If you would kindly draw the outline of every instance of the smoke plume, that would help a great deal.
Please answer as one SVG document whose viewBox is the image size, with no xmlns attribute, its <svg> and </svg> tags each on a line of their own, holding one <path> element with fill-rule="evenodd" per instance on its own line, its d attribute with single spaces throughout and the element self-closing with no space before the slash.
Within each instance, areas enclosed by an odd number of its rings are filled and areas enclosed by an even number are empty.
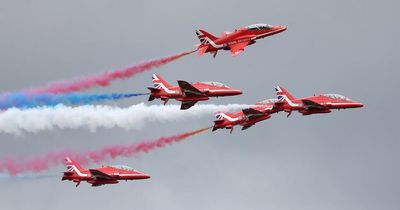
<svg viewBox="0 0 400 210">
<path fill-rule="evenodd" d="M 107 100 L 119 100 L 136 96 L 149 95 L 146 93 L 132 93 L 126 94 L 122 93 L 100 94 L 81 94 L 77 93 L 59 94 L 53 94 L 49 93 L 39 94 L 13 93 L 15 94 L 8 94 L 0 96 L 0 109 L 7 109 L 12 107 L 21 108 L 31 108 L 41 106 L 54 106 L 60 104 L 72 105 L 85 104 L 99 102 Z"/>
<path fill-rule="evenodd" d="M 187 110 L 180 110 L 180 106 L 176 105 L 153 105 L 149 106 L 142 103 L 125 108 L 100 105 L 87 105 L 75 107 L 70 107 L 62 105 L 58 105 L 54 107 L 40 107 L 32 109 L 25 109 L 11 108 L 0 113 L 0 133 L 7 133 L 16 135 L 20 135 L 26 132 L 32 133 L 36 133 L 41 131 L 57 129 L 68 129 L 89 128 L 92 132 L 99 128 L 112 128 L 116 127 L 128 130 L 139 130 L 143 128 L 149 123 L 155 122 L 160 123 L 177 122 L 187 120 L 194 120 L 204 116 L 210 117 L 210 122 L 214 113 L 221 111 L 239 110 L 248 107 L 249 105 L 236 104 L 220 105 L 206 104 L 196 105 Z"/>
<path fill-rule="evenodd" d="M 94 87 L 102 87 L 109 86 L 111 81 L 119 79 L 126 79 L 136 75 L 136 74 L 151 70 L 151 69 L 165 65 L 171 62 L 181 58 L 194 52 L 195 51 L 187 51 L 175 55 L 146 61 L 130 67 L 123 69 L 105 72 L 101 74 L 72 79 L 73 80 L 66 80 L 53 82 L 44 87 L 34 88 L 23 91 L 26 93 L 52 93 L 56 94 L 74 92 Z"/>
<path fill-rule="evenodd" d="M 121 157 L 128 157 L 137 156 L 143 153 L 148 153 L 155 149 L 164 147 L 173 143 L 178 142 L 205 131 L 210 127 L 201 129 L 172 136 L 165 137 L 161 137 L 157 139 L 125 145 L 110 145 L 95 150 L 79 152 L 79 153 L 66 150 L 62 151 L 54 151 L 44 155 L 33 156 L 26 158 L 11 157 L 11 156 L 0 159 L 0 172 L 5 172 L 14 176 L 20 173 L 31 172 L 35 173 L 43 171 L 55 166 L 62 164 L 65 157 L 68 156 L 80 164 L 87 165 L 92 162 L 96 163 L 100 163 L 106 160 Z"/>
</svg>

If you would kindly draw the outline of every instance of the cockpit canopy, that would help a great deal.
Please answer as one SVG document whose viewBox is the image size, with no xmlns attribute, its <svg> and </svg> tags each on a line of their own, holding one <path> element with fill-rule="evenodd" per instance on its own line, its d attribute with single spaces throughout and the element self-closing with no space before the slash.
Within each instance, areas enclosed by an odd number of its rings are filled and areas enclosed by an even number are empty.
<svg viewBox="0 0 400 210">
<path fill-rule="evenodd" d="M 136 170 L 128 166 L 122 165 L 114 165 L 110 167 L 112 167 L 118 169 L 129 171 L 136 171 Z"/>
<path fill-rule="evenodd" d="M 247 29 L 252 30 L 259 30 L 272 29 L 273 26 L 268 24 L 252 24 L 254 25 L 250 25 L 246 27 Z"/>
<path fill-rule="evenodd" d="M 322 94 L 322 96 L 328 97 L 333 99 L 344 100 L 350 101 L 351 99 L 348 98 L 342 95 L 336 94 Z"/>
<path fill-rule="evenodd" d="M 205 82 L 201 82 L 204 84 L 218 87 L 222 87 L 229 88 L 228 86 L 223 84 L 219 82 L 209 81 Z"/>
</svg>

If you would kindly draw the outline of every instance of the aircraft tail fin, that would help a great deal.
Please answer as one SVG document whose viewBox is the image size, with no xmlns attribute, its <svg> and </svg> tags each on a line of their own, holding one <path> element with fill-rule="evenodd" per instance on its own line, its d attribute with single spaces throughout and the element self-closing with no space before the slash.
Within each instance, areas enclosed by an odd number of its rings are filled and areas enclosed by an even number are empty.
<svg viewBox="0 0 400 210">
<path fill-rule="evenodd" d="M 224 121 L 226 119 L 227 113 L 219 112 L 221 113 L 217 113 L 215 114 L 216 120 L 214 122 Z"/>
<path fill-rule="evenodd" d="M 224 128 L 224 126 L 223 125 L 226 119 L 227 113 L 219 112 L 220 113 L 216 113 L 215 116 L 216 119 L 214 121 L 214 125 L 212 131 L 216 131 L 216 130 Z"/>
<path fill-rule="evenodd" d="M 203 30 L 199 29 L 200 30 L 196 30 L 196 34 L 198 37 L 202 45 L 204 43 L 209 43 L 210 41 L 214 41 L 219 38 Z"/>
<path fill-rule="evenodd" d="M 227 126 L 223 124 L 228 120 L 229 121 L 231 121 L 233 117 L 232 118 L 231 113 L 225 112 L 219 112 L 221 113 L 216 113 L 215 118 L 216 116 L 216 120 L 214 121 L 214 125 L 212 131 L 216 131 L 216 130 L 224 128 L 229 129 L 231 129 L 231 134 L 233 130 L 233 126 Z"/>
<path fill-rule="evenodd" d="M 213 122 L 218 123 L 225 121 L 225 120 L 233 122 L 231 121 L 233 121 L 237 120 L 232 113 L 226 112 L 220 112 L 215 114 L 216 120 Z"/>
<path fill-rule="evenodd" d="M 66 164 L 68 171 L 67 169 L 67 173 L 70 172 L 80 172 L 84 170 L 84 168 L 80 166 L 80 165 L 69 157 L 65 157 L 65 166 Z"/>
<path fill-rule="evenodd" d="M 212 43 L 217 39 L 219 38 L 203 30 L 199 29 L 200 30 L 196 30 L 196 35 L 197 35 L 199 39 L 201 44 L 199 45 L 198 46 L 198 55 L 200 56 L 206 53 L 206 52 L 210 52 L 213 56 L 215 58 L 217 54 L 217 50 L 209 51 L 211 46 L 206 44 Z"/>
<path fill-rule="evenodd" d="M 291 103 L 291 101 L 295 100 L 295 97 L 290 94 L 284 87 L 280 86 L 276 86 L 275 88 L 277 97 L 278 97 L 279 101 L 285 101 L 289 103 Z"/>
<path fill-rule="evenodd" d="M 153 74 L 152 77 L 152 81 L 154 85 L 154 89 L 158 89 L 160 90 L 167 89 L 171 87 L 171 85 L 167 82 L 159 75 Z"/>
</svg>

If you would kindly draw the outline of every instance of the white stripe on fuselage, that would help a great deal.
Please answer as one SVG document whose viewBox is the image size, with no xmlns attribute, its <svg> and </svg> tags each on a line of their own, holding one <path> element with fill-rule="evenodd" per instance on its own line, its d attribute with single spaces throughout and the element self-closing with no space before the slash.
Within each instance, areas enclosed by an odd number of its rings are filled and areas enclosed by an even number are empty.
<svg viewBox="0 0 400 210">
<path fill-rule="evenodd" d="M 324 103 L 321 103 L 321 105 L 352 105 L 355 103 L 347 102 L 348 103 L 344 102 L 328 102 Z M 299 107 L 302 105 L 300 104 L 293 103 L 291 100 L 290 101 L 286 95 L 277 95 L 280 96 L 284 97 L 284 98 L 289 105 L 293 107 Z"/>
<path fill-rule="evenodd" d="M 292 102 L 286 95 L 283 90 L 279 87 L 281 86 L 276 86 L 275 88 L 277 89 L 277 93 L 281 92 L 283 94 L 277 94 L 278 98 L 280 96 L 284 98 L 284 99 L 290 106 L 295 107 L 300 107 L 301 105 L 302 104 L 297 104 Z"/>
<path fill-rule="evenodd" d="M 74 165 L 72 165 L 72 167 L 77 174 L 81 177 L 88 177 L 88 174 L 83 173 L 79 171 L 77 167 Z"/>
<path fill-rule="evenodd" d="M 203 34 L 203 33 L 199 32 L 206 37 L 203 38 L 205 39 L 215 48 L 220 49 L 218 48 L 223 48 L 224 46 L 224 44 L 220 44 L 220 45 L 217 44 L 212 40 Z M 269 32 L 257 35 L 254 37 L 250 39 L 253 40 L 254 40 L 260 37 L 268 35 L 276 32 L 277 31 L 272 31 L 270 32 Z"/>
<path fill-rule="evenodd" d="M 231 90 L 207 90 L 210 92 L 229 92 L 233 90 Z"/>
<path fill-rule="evenodd" d="M 141 174 L 118 174 L 118 176 L 122 177 L 135 176 L 141 176 Z"/>
<path fill-rule="evenodd" d="M 299 107 L 302 105 L 295 103 L 294 103 L 285 95 L 277 95 L 283 97 L 288 104 L 293 107 Z"/>
<path fill-rule="evenodd" d="M 170 94 L 173 94 L 177 92 L 172 90 L 171 90 L 166 87 L 163 83 L 159 82 L 155 82 L 154 84 L 158 85 L 166 92 Z"/>
<path fill-rule="evenodd" d="M 210 43 L 213 47 L 218 49 L 223 47 L 223 44 L 219 45 L 217 44 L 212 40 L 205 35 L 200 31 L 198 31 L 200 35 L 204 36 L 204 39 Z"/>
<path fill-rule="evenodd" d="M 231 122 L 233 122 L 239 120 L 239 117 L 233 118 L 232 118 L 227 115 L 223 113 L 219 113 L 219 115 L 220 115 L 225 119 L 226 119 Z"/>
<path fill-rule="evenodd" d="M 346 102 L 336 102 L 338 103 L 331 102 L 327 102 L 324 104 L 329 105 L 353 105 L 356 103 Z"/>
<path fill-rule="evenodd" d="M 161 83 L 157 82 L 153 83 L 157 85 L 158 85 L 166 92 L 170 94 L 175 94 L 178 92 L 168 89 L 163 83 L 159 82 Z M 221 89 L 217 90 L 207 90 L 212 93 L 219 92 L 230 92 L 233 90 L 224 90 Z"/>
<path fill-rule="evenodd" d="M 221 44 L 219 45 L 217 44 L 213 41 L 207 37 L 204 38 L 215 48 L 219 49 L 223 47 L 225 45 Z"/>
</svg>

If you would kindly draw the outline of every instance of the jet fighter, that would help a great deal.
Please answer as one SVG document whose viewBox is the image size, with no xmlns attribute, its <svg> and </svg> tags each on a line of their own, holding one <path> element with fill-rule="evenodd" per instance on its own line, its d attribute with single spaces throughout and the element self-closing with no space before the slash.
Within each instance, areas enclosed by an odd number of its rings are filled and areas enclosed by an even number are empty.
<svg viewBox="0 0 400 210">
<path fill-rule="evenodd" d="M 255 24 L 237 29 L 233 32 L 222 32 L 221 36 L 217 37 L 205 31 L 200 29 L 195 31 L 201 43 L 197 46 L 198 48 L 198 55 L 200 56 L 206 53 L 211 53 L 215 59 L 218 50 L 230 50 L 231 56 L 235 56 L 239 54 L 244 51 L 245 47 L 252 44 L 256 43 L 256 40 L 279 33 L 284 31 L 288 28 L 284 26 L 274 26 L 266 24 Z"/>
<path fill-rule="evenodd" d="M 104 166 L 99 168 L 91 169 L 86 169 L 82 167 L 77 163 L 67 156 L 65 159 L 65 163 L 67 167 L 67 171 L 63 173 L 62 181 L 67 180 L 72 181 L 76 183 L 77 188 L 81 182 L 81 181 L 85 181 L 91 184 L 92 188 L 93 187 L 109 184 L 115 184 L 119 183 L 119 180 L 123 180 L 128 181 L 126 180 L 147 179 L 151 177 L 144 173 L 137 171 L 130 167 L 121 165 L 111 166 Z"/>
<path fill-rule="evenodd" d="M 285 88 L 281 86 L 275 87 L 276 92 L 279 102 L 277 103 L 282 110 L 288 113 L 287 117 L 289 117 L 292 111 L 297 111 L 305 115 L 317 114 L 326 113 L 330 113 L 332 109 L 336 109 L 341 110 L 339 109 L 356 108 L 363 107 L 363 104 L 352 100 L 344 96 L 337 94 L 327 94 L 315 95 L 310 97 L 300 98 L 296 98 L 291 95 Z"/>
<path fill-rule="evenodd" d="M 217 118 L 214 122 L 213 131 L 220 129 L 231 129 L 230 133 L 232 133 L 234 126 L 238 125 L 242 126 L 242 130 L 245 130 L 257 123 L 264 120 L 269 119 L 271 114 L 281 111 L 281 109 L 275 105 L 279 99 L 268 99 L 257 103 L 249 108 L 244 109 L 236 113 L 222 112 L 216 114 L 216 118 Z"/>
<path fill-rule="evenodd" d="M 209 97 L 217 97 L 238 95 L 242 94 L 241 90 L 233 89 L 221 83 L 217 82 L 201 82 L 189 83 L 185 81 L 178 80 L 178 86 L 172 86 L 167 82 L 159 75 L 153 74 L 152 79 L 155 87 L 147 87 L 150 91 L 150 95 L 148 101 L 152 101 L 157 98 L 159 98 L 166 104 L 170 98 L 177 100 L 182 102 L 180 110 L 184 110 L 188 109 L 199 101 L 204 101 L 209 99 Z"/>
</svg>

